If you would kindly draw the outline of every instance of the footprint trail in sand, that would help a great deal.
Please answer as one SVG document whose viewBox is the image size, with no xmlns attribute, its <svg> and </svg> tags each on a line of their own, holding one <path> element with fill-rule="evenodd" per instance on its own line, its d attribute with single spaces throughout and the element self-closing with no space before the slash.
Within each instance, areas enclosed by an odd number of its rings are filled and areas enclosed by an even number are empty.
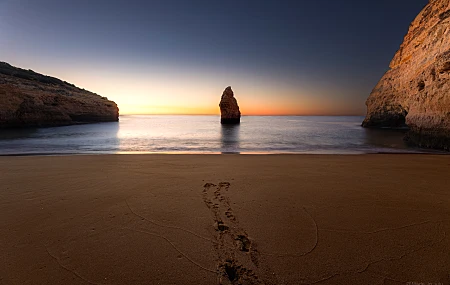
<svg viewBox="0 0 450 285">
<path fill-rule="evenodd" d="M 255 242 L 250 239 L 244 229 L 240 226 L 231 206 L 229 198 L 226 194 L 230 188 L 230 183 L 226 182 L 222 182 L 217 185 L 210 183 L 204 184 L 203 199 L 207 207 L 210 209 L 214 219 L 215 237 L 216 243 L 213 244 L 218 256 L 217 266 L 218 284 L 266 284 L 260 277 L 262 273 L 260 269 L 260 255 L 256 247 Z"/>
</svg>

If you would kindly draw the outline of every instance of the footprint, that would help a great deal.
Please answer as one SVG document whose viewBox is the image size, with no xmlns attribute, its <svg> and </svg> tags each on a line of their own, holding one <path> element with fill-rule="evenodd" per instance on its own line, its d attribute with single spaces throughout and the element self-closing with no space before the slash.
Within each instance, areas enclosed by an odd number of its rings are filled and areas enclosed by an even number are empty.
<svg viewBox="0 0 450 285">
<path fill-rule="evenodd" d="M 221 221 L 217 221 L 216 224 L 216 229 L 219 231 L 223 232 L 228 230 L 230 228 Z"/>
<path fill-rule="evenodd" d="M 238 271 L 236 267 L 234 266 L 230 260 L 228 260 L 225 264 L 224 266 L 225 272 L 226 273 L 229 280 L 233 282 L 233 281 L 237 280 L 239 276 L 238 275 Z"/>
<path fill-rule="evenodd" d="M 236 220 L 234 215 L 229 211 L 226 211 L 225 213 L 226 217 L 233 221 L 235 221 Z"/>
<path fill-rule="evenodd" d="M 238 265 L 237 261 L 232 259 L 228 259 L 219 266 L 219 270 L 222 272 L 221 275 L 229 280 L 233 284 L 264 284 L 254 273 L 252 270 L 248 269 L 241 265 Z"/>
<path fill-rule="evenodd" d="M 251 247 L 251 241 L 244 235 L 238 235 L 236 239 L 238 241 L 239 249 L 240 251 L 249 252 Z"/>
</svg>

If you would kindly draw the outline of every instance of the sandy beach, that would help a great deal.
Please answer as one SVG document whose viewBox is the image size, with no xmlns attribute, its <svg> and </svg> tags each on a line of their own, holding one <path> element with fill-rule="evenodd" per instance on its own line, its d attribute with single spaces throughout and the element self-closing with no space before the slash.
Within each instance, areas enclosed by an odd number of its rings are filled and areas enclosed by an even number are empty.
<svg viewBox="0 0 450 285">
<path fill-rule="evenodd" d="M 445 155 L 378 155 L 124 155 L 0 157 L 0 284 L 412 284 L 417 283 L 450 284 L 450 157 Z"/>
</svg>

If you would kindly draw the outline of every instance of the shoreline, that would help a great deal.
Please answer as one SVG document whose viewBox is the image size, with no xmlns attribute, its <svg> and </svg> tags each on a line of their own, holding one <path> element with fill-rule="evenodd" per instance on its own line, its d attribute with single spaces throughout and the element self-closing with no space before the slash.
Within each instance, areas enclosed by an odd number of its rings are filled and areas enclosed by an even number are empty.
<svg viewBox="0 0 450 285">
<path fill-rule="evenodd" d="M 251 156 L 306 156 L 310 155 L 325 156 L 352 156 L 375 155 L 446 155 L 450 155 L 450 152 L 434 150 L 426 150 L 429 151 L 417 152 L 413 151 L 409 152 L 402 151 L 384 152 L 336 152 L 332 153 L 308 152 L 239 152 L 168 152 L 125 152 L 103 153 L 22 153 L 0 154 L 0 157 L 37 157 L 44 156 L 42 157 L 51 156 L 106 156 L 117 155 L 122 156 L 126 155 L 131 156 L 161 155 L 178 156 L 176 155 L 185 156 L 197 155 L 216 156 L 228 156 L 232 155 Z"/>
</svg>

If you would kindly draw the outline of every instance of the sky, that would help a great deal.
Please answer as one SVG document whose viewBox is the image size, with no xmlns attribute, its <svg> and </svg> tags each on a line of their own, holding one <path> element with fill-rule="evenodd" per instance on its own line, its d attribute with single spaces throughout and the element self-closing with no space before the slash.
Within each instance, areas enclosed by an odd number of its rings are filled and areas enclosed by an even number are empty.
<svg viewBox="0 0 450 285">
<path fill-rule="evenodd" d="M 218 105 L 223 89 L 232 85 L 243 115 L 365 115 L 365 101 L 373 88 L 388 68 L 389 63 L 402 42 L 410 23 L 428 2 L 427 0 L 286 0 L 282 1 L 240 0 L 215 1 L 181 0 L 95 0 L 0 0 L 0 60 L 16 66 L 59 78 L 113 100 L 119 105 L 121 114 L 220 114 Z"/>
</svg>

